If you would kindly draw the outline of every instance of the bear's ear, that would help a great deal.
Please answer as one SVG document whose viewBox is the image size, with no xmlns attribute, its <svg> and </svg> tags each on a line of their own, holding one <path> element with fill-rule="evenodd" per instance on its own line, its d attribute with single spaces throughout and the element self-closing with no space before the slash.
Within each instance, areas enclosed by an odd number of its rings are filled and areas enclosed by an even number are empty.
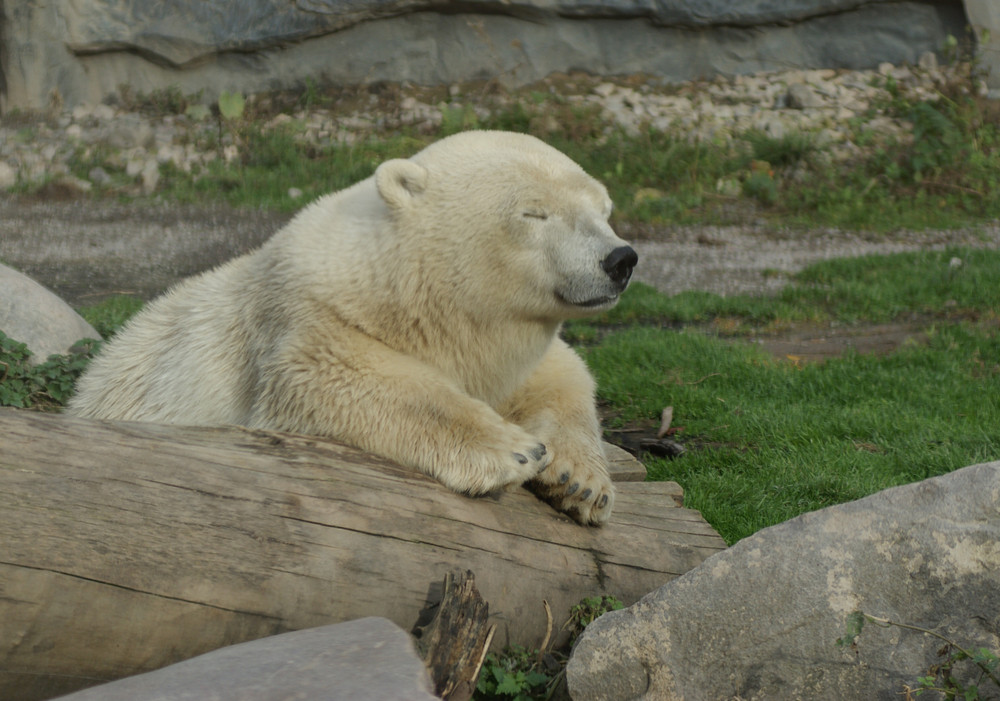
<svg viewBox="0 0 1000 701">
<path fill-rule="evenodd" d="M 425 189 L 428 175 L 427 170 L 421 166 L 409 160 L 401 159 L 394 159 L 383 163 L 375 170 L 375 182 L 380 195 L 389 206 L 395 208 L 401 208 L 407 206 L 411 200 Z"/>
</svg>

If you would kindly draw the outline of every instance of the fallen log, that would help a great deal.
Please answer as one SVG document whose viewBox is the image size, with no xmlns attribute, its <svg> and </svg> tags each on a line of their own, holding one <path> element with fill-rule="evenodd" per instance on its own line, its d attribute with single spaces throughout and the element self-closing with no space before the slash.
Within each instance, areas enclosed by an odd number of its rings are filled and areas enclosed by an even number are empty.
<svg viewBox="0 0 1000 701">
<path fill-rule="evenodd" d="M 0 408 L 0 698 L 41 699 L 163 666 L 227 645 L 284 632 L 371 616 L 384 616 L 409 631 L 419 623 L 421 611 L 440 602 L 444 575 L 471 569 L 497 627 L 494 646 L 513 642 L 537 647 L 546 632 L 543 598 L 558 618 L 583 597 L 609 593 L 629 604 L 723 548 L 724 543 L 698 513 L 676 505 L 679 488 L 673 483 L 621 482 L 611 523 L 600 529 L 579 526 L 521 488 L 494 498 L 473 499 L 454 494 L 423 475 L 340 444 L 318 438 L 237 428 L 192 428 L 134 423 L 107 423 Z"/>
</svg>

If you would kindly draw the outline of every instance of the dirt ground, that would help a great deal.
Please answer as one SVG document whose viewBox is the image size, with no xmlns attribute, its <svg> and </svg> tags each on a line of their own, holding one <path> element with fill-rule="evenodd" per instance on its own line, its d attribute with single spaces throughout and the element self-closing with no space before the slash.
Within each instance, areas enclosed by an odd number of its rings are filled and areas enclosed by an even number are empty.
<svg viewBox="0 0 1000 701">
<path fill-rule="evenodd" d="M 75 306 L 93 304 L 113 294 L 130 294 L 150 299 L 184 277 L 203 271 L 259 245 L 289 219 L 290 215 L 232 208 L 225 205 L 193 206 L 154 201 L 127 204 L 84 197 L 57 201 L 0 195 L 0 260 L 35 278 Z M 694 289 L 724 294 L 773 294 L 787 284 L 789 275 L 819 259 L 948 247 L 952 245 L 1000 247 L 1000 224 L 977 232 L 963 230 L 870 236 L 832 230 L 800 232 L 779 231 L 762 224 L 743 226 L 670 228 L 620 227 L 619 233 L 634 244 L 641 258 L 634 277 L 669 294 Z M 922 331 L 919 322 L 843 328 L 798 327 L 755 339 L 774 354 L 807 362 L 838 354 L 850 347 L 862 352 L 889 352 L 911 338 L 919 341 Z"/>
</svg>

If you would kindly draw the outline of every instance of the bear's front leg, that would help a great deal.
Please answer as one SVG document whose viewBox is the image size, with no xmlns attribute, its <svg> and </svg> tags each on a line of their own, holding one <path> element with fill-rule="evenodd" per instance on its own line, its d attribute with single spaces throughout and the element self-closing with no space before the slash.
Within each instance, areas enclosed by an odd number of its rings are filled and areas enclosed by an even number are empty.
<svg viewBox="0 0 1000 701">
<path fill-rule="evenodd" d="M 546 468 L 552 455 L 538 437 L 500 416 L 491 406 L 462 392 L 456 384 L 433 367 L 391 349 L 357 332 L 342 327 L 335 335 L 314 329 L 308 342 L 294 342 L 264 367 L 248 426 L 331 437 L 424 472 L 455 491 L 475 496 L 493 493 L 529 481 Z"/>
<path fill-rule="evenodd" d="M 558 337 L 553 342 L 540 364 L 526 382 L 500 409 L 501 414 L 541 440 L 553 456 L 550 465 L 526 485 L 539 496 L 583 524 L 600 525 L 607 521 L 612 511 L 614 499 L 614 488 L 608 472 L 594 396 L 595 384 L 583 360 Z"/>
</svg>

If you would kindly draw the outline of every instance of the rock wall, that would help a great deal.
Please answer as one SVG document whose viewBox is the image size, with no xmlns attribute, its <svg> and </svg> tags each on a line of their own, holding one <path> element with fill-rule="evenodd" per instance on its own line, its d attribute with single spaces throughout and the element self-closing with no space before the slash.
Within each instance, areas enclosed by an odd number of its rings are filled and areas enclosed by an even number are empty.
<svg viewBox="0 0 1000 701">
<path fill-rule="evenodd" d="M 496 78 L 518 86 L 558 71 L 581 70 L 600 75 L 648 73 L 673 83 L 717 74 L 732 75 L 795 68 L 871 68 L 882 62 L 914 63 L 922 52 L 938 50 L 949 34 L 962 37 L 967 20 L 962 0 L 758 0 L 736 3 L 726 0 L 484 0 L 174 0 L 80 0 L 57 3 L 38 0 L 0 0 L 0 70 L 3 79 L 0 109 L 37 109 L 99 102 L 124 83 L 144 92 L 172 86 L 212 98 L 222 90 L 254 92 L 301 86 L 306 82 L 352 84 L 389 80 L 433 84 Z"/>
</svg>

